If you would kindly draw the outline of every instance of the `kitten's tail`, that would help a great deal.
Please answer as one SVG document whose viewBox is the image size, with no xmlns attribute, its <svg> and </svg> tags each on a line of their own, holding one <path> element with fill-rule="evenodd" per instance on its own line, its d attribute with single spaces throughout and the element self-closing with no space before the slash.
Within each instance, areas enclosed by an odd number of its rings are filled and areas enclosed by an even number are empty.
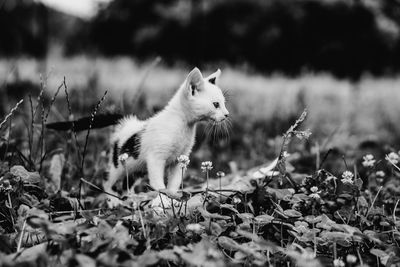
<svg viewBox="0 0 400 267">
<path fill-rule="evenodd" d="M 90 115 L 89 117 L 84 117 L 74 121 L 67 121 L 50 123 L 46 124 L 46 128 L 55 130 L 60 131 L 69 131 L 67 130 L 81 131 L 89 129 L 90 124 L 92 119 Z M 99 114 L 94 116 L 94 119 L 91 128 L 94 129 L 106 127 L 112 125 L 116 125 L 124 116 L 120 114 Z"/>
</svg>

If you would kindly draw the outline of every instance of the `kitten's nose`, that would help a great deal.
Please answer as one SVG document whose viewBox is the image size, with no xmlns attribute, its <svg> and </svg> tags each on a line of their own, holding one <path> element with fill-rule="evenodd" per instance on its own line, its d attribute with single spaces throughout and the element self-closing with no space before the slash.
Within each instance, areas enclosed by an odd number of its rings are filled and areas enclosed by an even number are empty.
<svg viewBox="0 0 400 267">
<path fill-rule="evenodd" d="M 227 119 L 229 117 L 229 113 L 228 113 L 224 115 Z"/>
</svg>

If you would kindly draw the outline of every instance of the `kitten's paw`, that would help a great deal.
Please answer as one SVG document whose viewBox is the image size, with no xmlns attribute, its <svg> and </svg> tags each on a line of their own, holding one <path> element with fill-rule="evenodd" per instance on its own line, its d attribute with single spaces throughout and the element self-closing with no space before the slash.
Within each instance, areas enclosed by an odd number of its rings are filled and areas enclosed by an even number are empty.
<svg viewBox="0 0 400 267">
<path fill-rule="evenodd" d="M 158 197 L 157 197 L 152 201 L 151 206 L 152 207 L 158 207 L 171 208 L 171 199 L 163 194 L 159 194 Z"/>
<path fill-rule="evenodd" d="M 176 200 L 174 200 L 167 196 L 163 194 L 159 194 L 157 198 L 155 198 L 152 202 L 151 207 L 164 207 L 165 209 L 169 209 L 173 206 L 172 205 L 175 207 L 179 207 L 181 204 L 181 202 Z"/>
</svg>

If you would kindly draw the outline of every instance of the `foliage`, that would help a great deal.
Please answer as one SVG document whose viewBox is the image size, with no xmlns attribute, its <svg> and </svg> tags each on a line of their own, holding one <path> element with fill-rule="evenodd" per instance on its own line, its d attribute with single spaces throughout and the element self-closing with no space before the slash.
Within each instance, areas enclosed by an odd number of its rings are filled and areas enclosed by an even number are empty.
<svg viewBox="0 0 400 267">
<path fill-rule="evenodd" d="M 85 133 L 82 140 L 70 133 L 71 140 L 53 145 L 59 150 L 40 152 L 40 147 L 48 148 L 53 135 L 42 129 L 44 116 L 32 117 L 33 130 L 29 130 L 32 150 L 20 150 L 22 142 L 8 148 L 0 167 L 0 266 L 65 266 L 154 266 L 230 266 L 234 265 L 313 266 L 333 265 L 340 266 L 374 265 L 378 262 L 386 267 L 400 263 L 398 242 L 400 238 L 397 214 L 400 190 L 399 157 L 395 151 L 387 151 L 386 159 L 367 153 L 359 158 L 344 158 L 341 168 L 330 168 L 330 155 L 318 150 L 294 152 L 291 156 L 288 144 L 298 138 L 302 140 L 310 137 L 310 131 L 299 129 L 307 115 L 305 111 L 289 130 L 284 134 L 278 159 L 270 164 L 224 176 L 219 173 L 217 179 L 213 178 L 219 169 L 209 161 L 202 164 L 207 183 L 201 181 L 186 187 L 177 193 L 166 191 L 156 192 L 146 189 L 139 193 L 129 193 L 123 197 L 121 205 L 114 209 L 107 208 L 105 193 L 96 184 L 100 178 L 90 169 L 97 169 L 88 162 L 102 166 L 97 172 L 104 173 L 106 162 L 100 157 L 96 159 L 96 142 L 88 142 Z M 171 208 L 153 208 L 148 204 L 161 193 L 171 200 Z M 299 173 L 301 159 L 307 158 L 310 162 L 314 155 L 319 160 L 315 168 L 304 168 L 307 173 Z M 47 107 L 39 98 L 36 104 L 31 98 L 32 103 L 50 111 L 53 101 Z M 146 187 L 146 182 L 139 180 L 135 189 Z M 88 147 L 80 151 L 88 155 L 76 158 L 80 147 Z M 97 112 L 103 99 L 93 108 Z M 68 91 L 65 80 L 61 87 Z M 73 190 L 66 190 L 66 181 Z M 1 145 L 11 143 L 5 138 Z M 13 129 L 2 129 L 2 134 Z M 74 105 L 68 101 L 69 108 Z"/>
</svg>

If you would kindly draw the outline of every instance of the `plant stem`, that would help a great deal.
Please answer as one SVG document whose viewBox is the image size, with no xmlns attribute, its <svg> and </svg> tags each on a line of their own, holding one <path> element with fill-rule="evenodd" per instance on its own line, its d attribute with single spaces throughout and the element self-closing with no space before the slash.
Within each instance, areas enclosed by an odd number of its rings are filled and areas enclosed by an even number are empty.
<svg viewBox="0 0 400 267">
<path fill-rule="evenodd" d="M 22 244 L 22 240 L 24 235 L 24 233 L 26 226 L 26 220 L 25 218 L 23 225 L 22 230 L 20 235 L 18 244 L 17 249 L 17 253 L 20 252 Z"/>
<path fill-rule="evenodd" d="M 12 203 L 10 195 L 10 193 L 6 194 L 8 195 L 9 208 L 10 214 L 12 225 L 14 230 L 16 231 L 15 226 L 15 222 L 13 216 L 13 210 Z"/>
<path fill-rule="evenodd" d="M 184 167 L 180 168 L 182 169 L 181 172 L 181 179 L 182 177 L 181 182 L 181 188 L 182 192 L 184 188 L 183 185 L 184 171 Z"/>
<path fill-rule="evenodd" d="M 146 240 L 147 238 L 147 232 L 146 232 L 144 223 L 140 208 L 139 204 L 138 206 L 137 204 L 137 209 L 138 211 L 141 224 L 143 233 L 143 235 L 145 238 Z"/>
<path fill-rule="evenodd" d="M 380 186 L 380 187 L 372 202 L 370 207 L 367 212 L 366 217 L 367 218 L 370 212 L 373 207 L 376 200 L 379 194 L 383 187 L 384 186 Z"/>
<path fill-rule="evenodd" d="M 126 175 L 126 180 L 127 186 L 126 184 L 127 190 L 128 195 L 130 193 L 129 182 L 129 175 L 128 170 L 125 163 L 124 164 L 123 163 Z"/>
</svg>

